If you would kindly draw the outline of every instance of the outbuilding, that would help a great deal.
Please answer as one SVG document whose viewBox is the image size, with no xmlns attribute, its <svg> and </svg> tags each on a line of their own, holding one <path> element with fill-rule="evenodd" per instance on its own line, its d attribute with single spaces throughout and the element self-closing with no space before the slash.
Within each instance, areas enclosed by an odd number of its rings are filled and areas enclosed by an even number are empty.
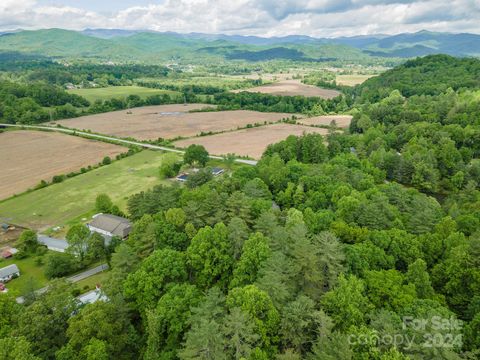
<svg viewBox="0 0 480 360">
<path fill-rule="evenodd" d="M 176 180 L 182 182 L 186 182 L 188 179 L 188 174 L 186 173 L 185 173 L 178 175 L 176 178 Z"/>
<path fill-rule="evenodd" d="M 211 169 L 211 172 L 213 176 L 217 176 L 223 173 L 224 173 L 224 169 L 217 167 L 215 167 Z"/>
<path fill-rule="evenodd" d="M 0 269 L 0 282 L 6 282 L 11 280 L 16 277 L 20 276 L 20 271 L 16 264 L 12 264 L 10 265 Z"/>
<path fill-rule="evenodd" d="M 91 230 L 89 231 L 95 232 L 110 238 L 114 236 L 117 236 L 123 239 L 128 236 L 132 228 L 132 224 L 129 220 L 122 217 L 110 214 L 98 214 L 93 216 L 93 220 L 86 226 Z"/>
</svg>

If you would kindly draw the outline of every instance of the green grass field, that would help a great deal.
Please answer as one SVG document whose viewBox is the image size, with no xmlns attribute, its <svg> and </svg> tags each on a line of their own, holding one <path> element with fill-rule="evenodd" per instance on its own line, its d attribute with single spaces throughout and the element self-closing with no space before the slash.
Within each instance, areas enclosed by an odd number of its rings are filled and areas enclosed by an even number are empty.
<svg viewBox="0 0 480 360">
<path fill-rule="evenodd" d="M 22 259 L 17 259 L 13 258 L 4 260 L 0 260 L 0 268 L 13 264 L 15 264 L 19 267 L 20 273 L 20 277 L 12 280 L 6 284 L 7 287 L 10 292 L 15 295 L 20 295 L 28 288 L 40 288 L 45 286 L 48 281 L 44 274 L 43 265 L 37 265 L 35 262 L 35 257 L 29 257 Z"/>
<path fill-rule="evenodd" d="M 104 271 L 89 277 L 76 283 L 75 284 L 76 289 L 77 288 L 83 293 L 90 291 L 95 289 L 97 284 L 104 285 L 104 283 L 108 277 L 109 273 L 108 271 Z"/>
<path fill-rule="evenodd" d="M 0 203 L 0 218 L 5 218 L 12 223 L 40 230 L 55 226 L 63 225 L 75 219 L 80 219 L 93 213 L 95 199 L 98 194 L 105 193 L 109 195 L 115 204 L 124 210 L 129 196 L 150 188 L 162 182 L 169 183 L 165 180 L 160 180 L 158 171 L 163 154 L 159 152 L 145 150 L 132 156 L 116 161 L 109 165 L 66 180 L 62 183 L 56 184 L 9 199 Z"/>
<path fill-rule="evenodd" d="M 67 91 L 70 93 L 79 95 L 87 99 L 88 101 L 93 102 L 96 100 L 107 100 L 113 98 L 124 98 L 130 95 L 137 95 L 143 98 L 154 95 L 160 95 L 164 94 L 175 95 L 179 95 L 180 93 L 174 91 L 157 89 L 135 86 L 113 86 L 113 87 L 69 90 Z"/>
<path fill-rule="evenodd" d="M 337 75 L 336 77 L 336 81 L 338 85 L 351 86 L 353 86 L 361 84 L 370 78 L 374 76 L 375 75 L 369 75 L 354 74 L 350 75 Z"/>
</svg>

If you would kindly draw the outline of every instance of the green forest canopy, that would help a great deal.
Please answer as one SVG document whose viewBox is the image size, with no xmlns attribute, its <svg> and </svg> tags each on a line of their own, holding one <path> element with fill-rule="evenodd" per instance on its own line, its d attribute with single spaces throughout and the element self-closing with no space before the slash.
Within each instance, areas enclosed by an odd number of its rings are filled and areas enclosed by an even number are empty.
<svg viewBox="0 0 480 360">
<path fill-rule="evenodd" d="M 459 67 L 464 79 L 461 86 L 434 93 L 403 93 L 417 87 L 407 78 L 403 89 L 390 88 L 389 94 L 363 102 L 356 98 L 356 114 L 349 133 L 331 133 L 326 146 L 322 136 L 313 134 L 290 138 L 269 147 L 256 167 L 240 167 L 232 173 L 195 188 L 159 186 L 131 197 L 128 202 L 129 217 L 136 223 L 129 239 L 117 247 L 111 258 L 112 269 L 103 288 L 110 300 L 96 302 L 78 310 L 68 284 L 54 283 L 50 291 L 23 309 L 7 296 L 0 297 L 2 311 L 0 348 L 27 359 L 335 359 L 475 359 L 480 350 L 480 226 L 479 93 L 474 78 L 477 64 L 449 58 L 447 68 Z M 430 61 L 432 70 L 423 73 L 425 84 L 440 86 L 450 75 L 439 76 L 445 57 L 422 59 L 395 70 L 397 79 Z M 362 88 L 374 93 L 385 88 L 389 72 Z M 425 326 L 414 326 L 406 319 L 422 321 Z M 445 325 L 439 328 L 432 319 L 441 319 Z"/>
</svg>

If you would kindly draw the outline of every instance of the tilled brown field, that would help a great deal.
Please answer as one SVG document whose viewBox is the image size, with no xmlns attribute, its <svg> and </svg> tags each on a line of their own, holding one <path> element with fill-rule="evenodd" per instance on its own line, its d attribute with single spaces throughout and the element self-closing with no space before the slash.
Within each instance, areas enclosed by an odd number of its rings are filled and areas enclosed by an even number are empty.
<svg viewBox="0 0 480 360">
<path fill-rule="evenodd" d="M 0 199 L 5 198 L 23 192 L 36 185 L 42 180 L 50 181 L 53 176 L 80 170 L 81 168 L 98 163 L 106 156 L 114 157 L 118 154 L 125 152 L 126 148 L 120 146 L 52 132 L 32 131 L 25 131 L 10 131 L 0 134 L 0 161 L 2 168 L 0 175 Z"/>
<path fill-rule="evenodd" d="M 309 97 L 320 97 L 326 99 L 331 99 L 341 94 L 338 90 L 325 89 L 321 88 L 315 86 L 303 84 L 300 80 L 283 80 L 278 82 L 270 84 L 247 89 L 233 90 L 237 93 L 244 91 L 262 93 L 274 95 L 291 96 L 295 96 L 299 95 Z"/>
<path fill-rule="evenodd" d="M 98 133 L 120 137 L 130 137 L 140 140 L 154 140 L 159 138 L 170 139 L 178 137 L 191 137 L 203 133 L 232 130 L 252 124 L 277 121 L 283 118 L 289 118 L 294 114 L 278 113 L 267 113 L 243 110 L 234 111 L 186 112 L 195 108 L 199 109 L 208 105 L 191 104 L 187 106 L 181 105 L 170 105 L 138 108 L 88 116 L 59 121 L 57 123 L 69 128 L 88 129 Z"/>
<path fill-rule="evenodd" d="M 290 135 L 301 135 L 304 133 L 312 133 L 327 134 L 329 130 L 307 126 L 284 124 L 282 123 L 230 132 L 214 135 L 183 140 L 177 141 L 174 146 L 181 147 L 187 147 L 192 144 L 196 144 L 203 145 L 211 154 L 218 155 L 224 155 L 231 153 L 242 156 L 249 156 L 255 159 L 259 159 L 269 144 L 275 143 L 285 139 Z"/>
<path fill-rule="evenodd" d="M 296 122 L 306 125 L 324 125 L 328 126 L 333 121 L 335 121 L 337 126 L 341 128 L 347 128 L 350 124 L 352 117 L 351 115 L 327 115 L 323 116 L 319 116 L 308 118 L 301 119 Z"/>
</svg>

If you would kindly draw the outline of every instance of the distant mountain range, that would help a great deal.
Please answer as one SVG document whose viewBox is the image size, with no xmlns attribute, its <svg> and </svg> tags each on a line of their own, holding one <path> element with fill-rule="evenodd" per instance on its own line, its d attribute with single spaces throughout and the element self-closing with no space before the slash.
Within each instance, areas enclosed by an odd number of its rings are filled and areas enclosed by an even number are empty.
<svg viewBox="0 0 480 360">
<path fill-rule="evenodd" d="M 221 40 L 234 42 L 247 45 L 266 46 L 285 44 L 319 45 L 324 44 L 340 44 L 356 48 L 377 56 L 383 56 L 390 57 L 394 56 L 405 57 L 425 56 L 430 54 L 441 53 L 457 56 L 480 56 L 480 35 L 465 33 L 458 34 L 421 31 L 414 33 L 406 33 L 395 35 L 379 35 L 331 38 L 317 38 L 301 35 L 294 35 L 282 37 L 272 37 L 268 38 L 253 36 L 192 33 L 188 34 L 168 33 L 156 33 L 184 38 L 197 39 L 212 41 Z M 82 32 L 87 35 L 103 38 L 110 38 L 122 36 L 129 36 L 143 31 L 114 30 L 106 29 L 88 29 Z"/>
<path fill-rule="evenodd" d="M 266 38 L 255 36 L 192 33 L 186 34 L 137 30 L 105 29 L 87 29 L 80 32 L 58 29 L 46 29 L 48 30 L 0 32 L 0 51 L 15 51 L 58 58 L 92 58 L 117 61 L 152 61 L 178 59 L 186 60 L 211 59 L 236 59 L 250 61 L 260 61 L 278 59 L 309 61 L 322 61 L 367 59 L 373 57 L 385 57 L 408 58 L 440 53 L 463 57 L 468 56 L 480 56 L 480 35 L 464 34 L 439 33 L 424 31 L 394 35 L 381 35 L 329 38 L 316 38 L 299 35 Z"/>
</svg>

